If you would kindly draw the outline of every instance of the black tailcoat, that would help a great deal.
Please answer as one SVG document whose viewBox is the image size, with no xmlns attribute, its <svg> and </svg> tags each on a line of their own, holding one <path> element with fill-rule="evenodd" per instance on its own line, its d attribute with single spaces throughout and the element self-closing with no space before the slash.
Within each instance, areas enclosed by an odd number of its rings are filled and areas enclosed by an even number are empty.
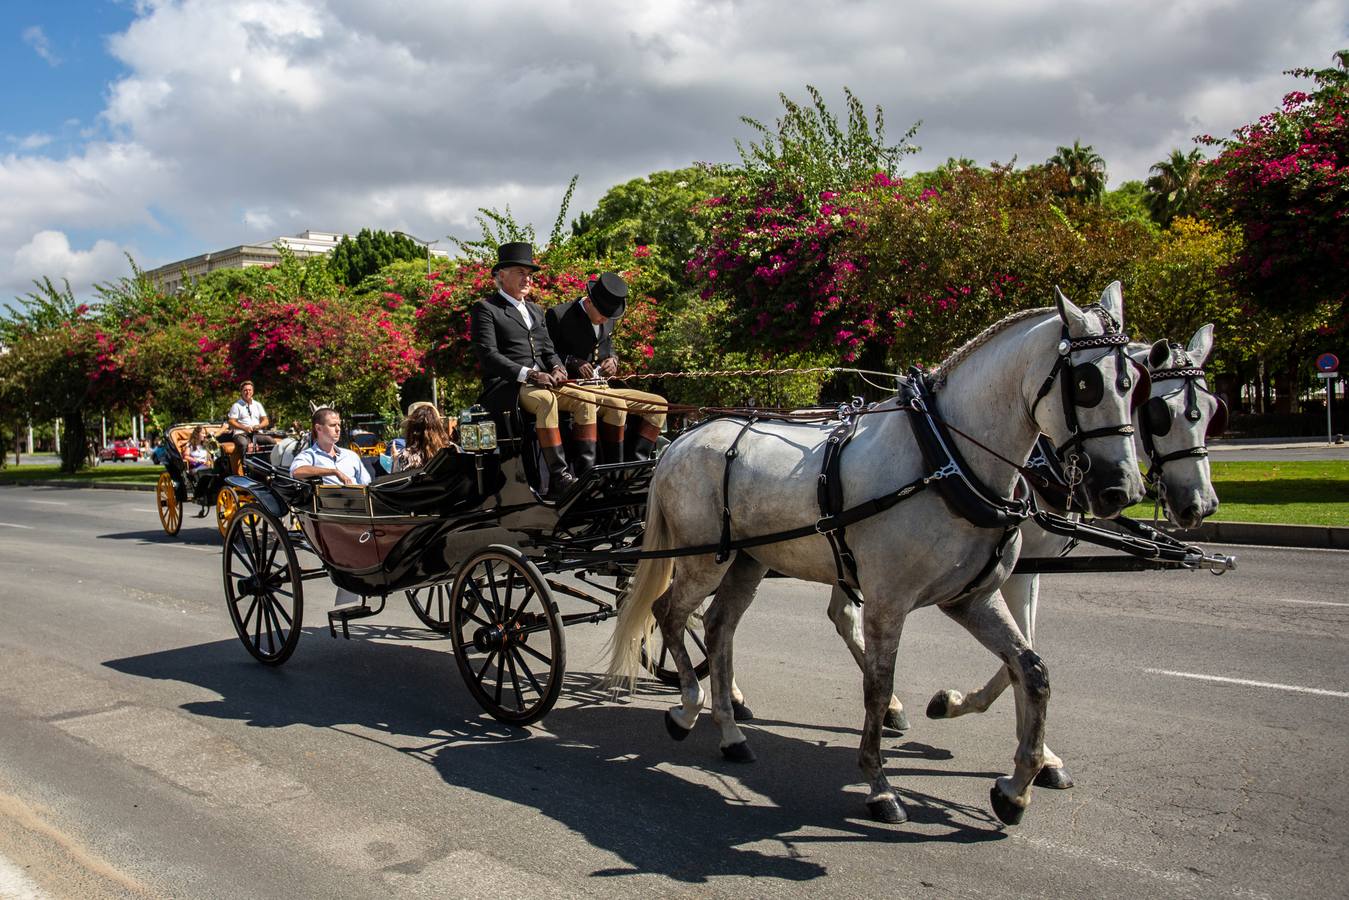
<svg viewBox="0 0 1349 900">
<path fill-rule="evenodd" d="M 525 301 L 530 314 L 532 327 L 528 329 L 517 310 L 497 292 L 475 303 L 470 312 L 471 339 L 483 373 L 484 393 L 492 390 L 504 382 L 516 382 L 520 367 L 536 368 L 546 372 L 562 366 L 548 333 L 543 309 L 539 305 Z"/>
<path fill-rule="evenodd" d="M 614 320 L 608 318 L 600 327 L 599 337 L 579 299 L 551 307 L 546 314 L 547 328 L 556 351 L 563 360 L 569 374 L 573 378 L 581 377 L 580 366 L 585 363 L 595 366 L 604 359 L 615 356 L 610 339 L 615 326 Z"/>
</svg>

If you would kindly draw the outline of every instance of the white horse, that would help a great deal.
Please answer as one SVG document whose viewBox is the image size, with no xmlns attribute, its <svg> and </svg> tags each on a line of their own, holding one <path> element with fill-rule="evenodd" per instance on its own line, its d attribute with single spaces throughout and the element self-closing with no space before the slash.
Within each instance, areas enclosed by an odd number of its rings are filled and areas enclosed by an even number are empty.
<svg viewBox="0 0 1349 900">
<path fill-rule="evenodd" d="M 1168 520 L 1178 527 L 1193 528 L 1218 509 L 1205 445 L 1210 433 L 1220 433 L 1227 415 L 1221 400 L 1208 392 L 1201 370 L 1212 349 L 1213 325 L 1205 324 L 1193 335 L 1187 347 L 1159 340 L 1155 345 L 1130 344 L 1130 358 L 1147 367 L 1152 378 L 1149 399 L 1134 411 L 1136 454 L 1150 465 L 1149 477 Z M 968 694 L 949 689 L 937 692 L 927 706 L 928 718 L 953 718 L 970 713 L 983 713 L 1009 685 L 1011 677 L 1005 665 L 981 688 Z M 1039 575 L 1013 574 L 1000 588 L 1007 607 L 1027 641 L 1034 646 L 1039 594 Z M 1069 539 L 1049 533 L 1030 522 L 1022 526 L 1022 555 L 1028 557 L 1056 557 L 1067 548 Z M 1044 746 L 1044 767 L 1034 781 L 1038 785 L 1062 790 L 1074 784 L 1060 757 Z"/>
<path fill-rule="evenodd" d="M 1128 425 L 1130 371 L 1118 350 L 1123 305 L 1117 293 L 1099 308 L 1082 311 L 1056 291 L 1057 309 L 1027 311 L 1004 318 L 951 355 L 940 368 L 938 414 L 942 420 L 983 444 L 961 443 L 968 464 L 961 478 L 982 485 L 985 497 L 1010 498 L 1021 477 L 1009 461 L 1025 461 L 1039 433 L 1045 432 L 1059 445 L 1075 445 L 1090 461 L 1084 481 L 1093 513 L 1110 517 L 1144 494 Z M 897 649 L 905 617 L 915 608 L 937 605 L 1013 670 L 1018 704 L 1018 744 L 1013 775 L 999 778 L 990 793 L 994 811 L 1006 823 L 1018 822 L 1029 802 L 1032 780 L 1043 765 L 1042 748 L 1049 682 L 1046 668 L 1022 635 L 997 590 L 1013 568 L 1021 547 L 1014 516 L 1005 527 L 978 527 L 965 520 L 934 487 L 847 527 L 847 541 L 857 562 L 856 585 L 867 599 L 862 615 L 865 713 L 859 764 L 871 787 L 867 805 L 874 818 L 893 823 L 907 818 L 883 772 L 880 746 L 882 725 L 892 694 Z M 750 538 L 818 519 L 816 492 L 827 432 L 818 425 L 716 420 L 680 437 L 668 448 L 651 481 L 643 551 L 716 546 L 726 508 L 735 539 Z M 683 737 L 695 724 L 705 698 L 681 641 L 689 614 L 715 589 L 704 623 L 713 697 L 712 718 L 721 730 L 721 750 L 728 758 L 748 761 L 754 757 L 734 719 L 731 694 L 733 632 L 768 568 L 802 580 L 833 584 L 838 576 L 834 556 L 824 535 L 740 548 L 721 563 L 713 553 L 642 561 L 622 604 L 611 646 L 610 675 L 635 681 L 642 639 L 650 635 L 653 611 L 680 673 L 682 703 L 665 714 L 671 736 Z M 915 440 L 916 424 L 896 397 L 864 415 L 841 463 L 840 478 L 848 505 L 941 480 L 924 461 Z M 1094 405 L 1076 403 L 1079 380 L 1102 389 Z M 736 449 L 725 497 L 721 488 L 729 449 Z"/>
</svg>

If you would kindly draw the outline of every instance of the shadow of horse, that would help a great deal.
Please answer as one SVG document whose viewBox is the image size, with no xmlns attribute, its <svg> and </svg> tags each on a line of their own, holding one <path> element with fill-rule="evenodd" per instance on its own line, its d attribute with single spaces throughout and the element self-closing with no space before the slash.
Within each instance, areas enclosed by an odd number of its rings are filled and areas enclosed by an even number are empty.
<svg viewBox="0 0 1349 900">
<path fill-rule="evenodd" d="M 160 529 L 101 534 L 94 536 L 99 540 L 133 541 L 143 544 L 184 544 L 194 546 L 204 546 L 221 547 L 222 540 L 214 518 L 198 519 L 193 518 L 185 519 L 178 535 L 170 536 Z M 203 523 L 198 527 L 191 527 L 194 520 Z"/>
<path fill-rule="evenodd" d="M 128 675 L 194 684 L 220 695 L 218 700 L 189 702 L 180 707 L 193 715 L 238 721 L 257 728 L 281 728 L 298 725 L 337 730 L 427 762 L 446 783 L 532 808 L 622 859 L 626 865 L 591 872 L 595 878 L 652 872 L 695 885 L 716 876 L 739 875 L 807 882 L 828 874 L 826 866 L 802 856 L 802 846 L 863 840 L 897 844 L 931 841 L 969 843 L 1003 839 L 1002 829 L 985 810 L 912 791 L 902 792 L 912 823 L 924 827 L 921 833 L 871 822 L 859 794 L 840 795 L 839 784 L 855 779 L 856 750 L 833 739 L 856 730 L 820 731 L 811 739 L 776 732 L 777 724 L 799 730 L 797 723 L 757 722 L 755 745 L 765 762 L 749 766 L 723 761 L 715 749 L 716 731 L 708 726 L 684 744 L 672 744 L 660 722 L 663 711 L 647 704 L 617 701 L 596 675 L 567 674 L 561 703 L 541 724 L 526 730 L 501 723 L 483 713 L 459 682 L 459 672 L 444 640 L 416 628 L 351 627 L 353 634 L 382 640 L 355 640 L 340 647 L 319 629 L 306 629 L 303 651 L 280 669 L 256 665 L 234 641 L 222 641 L 109 661 L 105 665 Z M 890 754 L 901 766 L 894 774 L 958 775 L 983 778 L 996 774 L 935 771 L 921 763 L 950 757 L 949 752 L 908 741 Z M 643 683 L 643 695 L 676 693 L 660 684 Z M 783 848 L 775 853 L 755 849 L 766 841 Z"/>
</svg>

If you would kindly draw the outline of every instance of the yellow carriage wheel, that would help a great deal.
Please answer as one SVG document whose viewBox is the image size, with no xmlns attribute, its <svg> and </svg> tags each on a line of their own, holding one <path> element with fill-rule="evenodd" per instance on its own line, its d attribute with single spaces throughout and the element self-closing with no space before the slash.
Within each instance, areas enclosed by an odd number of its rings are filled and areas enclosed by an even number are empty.
<svg viewBox="0 0 1349 900">
<path fill-rule="evenodd" d="M 160 474 L 156 486 L 156 500 L 158 514 L 164 531 L 169 535 L 175 535 L 179 532 L 182 522 L 182 508 L 173 479 L 169 472 L 165 471 Z"/>
<path fill-rule="evenodd" d="M 239 496 L 235 489 L 229 486 L 224 486 L 219 491 L 216 498 L 216 509 L 218 530 L 223 537 L 228 529 L 231 520 L 239 508 L 240 504 Z"/>
</svg>

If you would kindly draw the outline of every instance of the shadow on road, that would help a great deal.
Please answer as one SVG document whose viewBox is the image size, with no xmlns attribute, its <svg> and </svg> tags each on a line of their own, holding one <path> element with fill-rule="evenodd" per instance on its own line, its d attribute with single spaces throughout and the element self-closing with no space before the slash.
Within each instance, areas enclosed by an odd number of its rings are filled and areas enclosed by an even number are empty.
<svg viewBox="0 0 1349 900">
<path fill-rule="evenodd" d="M 448 643 L 429 632 L 411 628 L 352 628 L 353 641 L 333 641 L 325 630 L 307 629 L 296 657 L 279 669 L 257 665 L 235 641 L 221 641 L 106 662 L 114 670 L 139 677 L 176 680 L 209 689 L 222 699 L 183 705 L 193 715 L 235 720 L 263 729 L 303 725 L 352 733 L 429 763 L 447 783 L 530 807 L 625 860 L 626 866 L 595 871 L 596 878 L 655 872 L 691 884 L 720 875 L 744 875 L 806 881 L 828 874 L 824 866 L 800 856 L 796 849 L 812 844 L 874 841 L 880 844 L 939 842 L 971 843 L 1003 839 L 1004 833 L 987 810 L 903 789 L 904 777 L 911 774 L 991 778 L 999 773 L 935 770 L 923 762 L 950 758 L 950 752 L 912 741 L 890 748 L 890 769 L 913 824 L 896 828 L 869 821 L 860 794 L 840 789 L 859 780 L 855 743 L 833 744 L 843 729 L 819 730 L 813 739 L 783 735 L 776 726 L 803 729 L 796 723 L 762 721 L 746 728 L 760 762 L 748 766 L 723 761 L 717 750 L 717 733 L 707 716 L 685 743 L 671 742 L 661 722 L 663 711 L 614 699 L 593 674 L 568 674 L 560 706 L 533 730 L 509 727 L 485 715 L 462 686 Z M 642 693 L 675 696 L 673 690 L 648 681 Z M 772 853 L 754 849 L 764 841 L 775 845 Z M 686 779 L 689 768 L 702 773 L 697 782 Z"/>
<path fill-rule="evenodd" d="M 208 546 L 221 547 L 222 541 L 213 517 L 200 520 L 202 524 L 194 526 L 195 517 L 190 517 L 184 520 L 182 530 L 175 536 L 168 535 L 161 529 L 102 534 L 95 536 L 100 540 L 134 541 L 146 544 L 184 544 L 196 546 Z"/>
</svg>

